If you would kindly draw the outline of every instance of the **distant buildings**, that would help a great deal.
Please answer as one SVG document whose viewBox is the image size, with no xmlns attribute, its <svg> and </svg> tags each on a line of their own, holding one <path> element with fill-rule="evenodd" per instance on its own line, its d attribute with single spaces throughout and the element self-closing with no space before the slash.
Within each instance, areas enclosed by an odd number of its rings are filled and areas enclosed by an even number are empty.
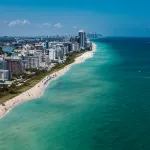
<svg viewBox="0 0 150 150">
<path fill-rule="evenodd" d="M 9 44 L 14 46 L 15 48 L 8 56 L 8 53 L 2 54 L 0 56 L 0 80 L 7 80 L 11 79 L 12 76 L 19 76 L 26 72 L 26 69 L 34 68 L 35 69 L 49 69 L 57 63 L 61 63 L 65 61 L 67 56 L 68 55 L 74 52 L 76 52 L 84 50 L 90 50 L 92 46 L 91 47 L 91 43 L 87 38 L 97 37 L 96 36 L 96 34 L 87 34 L 82 30 L 80 30 L 77 36 L 65 36 L 59 37 L 61 36 L 49 37 L 44 37 L 41 39 L 40 37 L 36 38 L 31 37 L 31 38 L 28 37 L 24 38 L 22 37 L 18 38 L 14 41 L 7 43 L 9 42 L 2 42 L 2 47 L 3 45 L 5 46 Z"/>
<path fill-rule="evenodd" d="M 103 35 L 99 34 L 98 34 L 95 32 L 93 33 L 87 33 L 87 38 L 90 39 L 94 39 L 99 38 Z"/>
</svg>

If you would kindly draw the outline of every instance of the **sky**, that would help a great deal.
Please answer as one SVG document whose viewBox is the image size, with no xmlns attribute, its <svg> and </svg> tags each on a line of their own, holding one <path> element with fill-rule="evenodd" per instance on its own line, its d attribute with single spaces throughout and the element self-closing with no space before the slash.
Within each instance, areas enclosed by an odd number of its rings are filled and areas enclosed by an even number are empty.
<svg viewBox="0 0 150 150">
<path fill-rule="evenodd" d="M 104 36 L 150 36 L 150 0 L 0 0 L 0 36 L 26 36 L 57 35 L 75 35 L 81 28 L 87 32 L 96 32 L 101 34 Z"/>
</svg>

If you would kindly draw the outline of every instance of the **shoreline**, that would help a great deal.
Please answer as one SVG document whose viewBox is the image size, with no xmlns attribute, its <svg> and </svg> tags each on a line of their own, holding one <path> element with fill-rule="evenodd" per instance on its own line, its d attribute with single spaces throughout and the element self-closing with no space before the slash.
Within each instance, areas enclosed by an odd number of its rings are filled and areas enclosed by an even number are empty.
<svg viewBox="0 0 150 150">
<path fill-rule="evenodd" d="M 51 82 L 59 77 L 63 75 L 68 71 L 70 70 L 70 69 L 73 65 L 83 63 L 86 59 L 94 57 L 93 56 L 94 52 L 96 49 L 96 44 L 94 43 L 92 43 L 92 51 L 88 51 L 84 53 L 80 56 L 76 58 L 75 57 L 75 62 L 70 64 L 66 66 L 62 69 L 54 73 L 47 76 L 38 83 L 35 86 L 28 90 L 9 100 L 4 103 L 4 105 L 1 104 L 0 107 L 0 119 L 2 118 L 12 110 L 12 109 L 26 101 L 32 100 L 38 98 L 42 96 L 45 90 L 50 83 Z"/>
</svg>

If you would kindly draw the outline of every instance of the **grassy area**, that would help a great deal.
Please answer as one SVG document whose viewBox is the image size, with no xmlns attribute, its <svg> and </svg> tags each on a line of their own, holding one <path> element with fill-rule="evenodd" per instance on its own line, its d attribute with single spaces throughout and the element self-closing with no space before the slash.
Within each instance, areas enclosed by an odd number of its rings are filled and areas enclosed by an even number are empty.
<svg viewBox="0 0 150 150">
<path fill-rule="evenodd" d="M 74 62 L 76 57 L 80 56 L 81 55 L 87 51 L 83 51 L 81 52 L 75 52 L 67 56 L 67 58 L 65 62 L 60 64 L 58 64 L 49 71 L 39 71 L 34 75 L 32 75 L 32 76 L 27 82 L 22 85 L 18 87 L 14 85 L 13 85 L 9 88 L 5 90 L 2 92 L 0 92 L 0 104 L 1 104 L 14 97 L 15 97 L 23 92 L 27 91 L 28 90 L 38 83 L 41 80 L 46 76 L 52 73 L 56 72 L 61 69 L 70 64 Z"/>
</svg>

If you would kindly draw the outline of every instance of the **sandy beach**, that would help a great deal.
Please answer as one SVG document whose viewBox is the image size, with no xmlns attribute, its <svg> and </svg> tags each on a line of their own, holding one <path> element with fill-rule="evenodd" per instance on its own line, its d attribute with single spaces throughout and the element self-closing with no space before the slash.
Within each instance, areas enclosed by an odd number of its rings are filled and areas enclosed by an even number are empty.
<svg viewBox="0 0 150 150">
<path fill-rule="evenodd" d="M 47 76 L 37 84 L 33 87 L 27 91 L 11 99 L 4 103 L 4 105 L 0 105 L 0 118 L 4 117 L 11 109 L 24 102 L 30 100 L 35 99 L 41 96 L 42 96 L 43 93 L 45 89 L 49 84 L 52 81 L 56 79 L 62 75 L 64 75 L 74 64 L 78 64 L 83 62 L 87 59 L 93 57 L 93 54 L 96 49 L 96 44 L 92 43 L 93 46 L 92 51 L 88 51 L 86 52 L 80 56 L 76 58 L 74 63 L 68 65 L 62 69 L 55 73 L 51 74 L 48 76 Z"/>
</svg>

